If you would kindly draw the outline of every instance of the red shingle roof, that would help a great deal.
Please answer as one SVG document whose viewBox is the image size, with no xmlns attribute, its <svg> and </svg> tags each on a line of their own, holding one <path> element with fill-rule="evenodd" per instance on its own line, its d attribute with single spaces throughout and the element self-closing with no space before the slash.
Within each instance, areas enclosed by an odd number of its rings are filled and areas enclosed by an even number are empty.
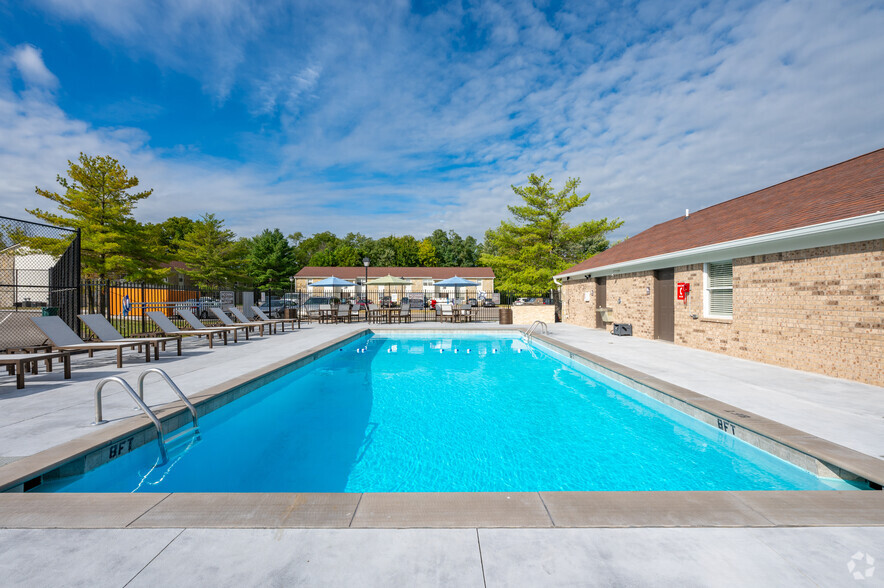
<svg viewBox="0 0 884 588">
<path fill-rule="evenodd" d="M 368 273 L 369 280 L 389 275 L 406 279 L 421 278 L 440 280 L 457 276 L 468 279 L 476 279 L 483 278 L 490 279 L 495 277 L 493 270 L 489 267 L 379 267 L 370 266 Z M 301 269 L 295 276 L 301 278 L 324 278 L 332 276 L 348 280 L 365 277 L 365 266 L 347 267 L 326 267 L 308 266 Z"/>
<path fill-rule="evenodd" d="M 884 210 L 884 148 L 876 151 L 692 213 L 687 218 L 681 217 L 656 225 L 560 273 L 567 274 L 690 249 L 873 213 Z"/>
</svg>

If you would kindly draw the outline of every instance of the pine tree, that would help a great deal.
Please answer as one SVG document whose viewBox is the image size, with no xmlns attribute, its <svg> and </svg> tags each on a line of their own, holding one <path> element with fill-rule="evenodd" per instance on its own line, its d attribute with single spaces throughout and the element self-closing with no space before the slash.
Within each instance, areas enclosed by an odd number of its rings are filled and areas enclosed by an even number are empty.
<svg viewBox="0 0 884 588">
<path fill-rule="evenodd" d="M 208 213 L 194 223 L 192 229 L 184 238 L 177 242 L 178 248 L 177 259 L 187 266 L 181 271 L 190 277 L 201 288 L 207 289 L 228 285 L 245 278 L 244 266 L 248 248 L 247 241 L 237 241 L 233 232 L 224 228 L 224 221 Z"/>
<path fill-rule="evenodd" d="M 295 272 L 296 265 L 294 251 L 286 238 L 279 229 L 265 229 L 261 234 L 250 240 L 247 261 L 249 276 L 256 287 L 267 286 L 278 288 L 284 288 L 289 286 L 289 279 Z"/>
<path fill-rule="evenodd" d="M 57 180 L 65 192 L 61 194 L 36 187 L 36 193 L 57 203 L 60 214 L 39 209 L 26 211 L 51 225 L 81 229 L 81 263 L 83 276 L 103 279 L 122 278 L 133 280 L 160 281 L 169 271 L 158 267 L 164 253 L 156 244 L 156 240 L 147 238 L 145 227 L 134 219 L 133 212 L 137 203 L 151 195 L 152 190 L 130 193 L 139 183 L 137 176 L 130 177 L 126 168 L 110 156 L 91 156 L 81 153 L 77 163 L 68 161 L 68 177 L 57 176 Z M 54 251 L 51 243 L 24 243 L 57 256 L 62 251 Z M 58 244 L 62 250 L 66 245 Z"/>
<path fill-rule="evenodd" d="M 554 287 L 553 275 L 607 248 L 609 244 L 606 235 L 622 225 L 621 219 L 610 220 L 606 218 L 581 223 L 573 227 L 565 222 L 565 216 L 574 209 L 585 204 L 590 195 L 577 195 L 580 179 L 570 178 L 560 192 L 553 192 L 550 181 L 531 173 L 528 178 L 529 185 L 522 187 L 512 186 L 513 191 L 526 203 L 521 206 L 507 206 L 515 218 L 515 222 L 502 221 L 498 229 L 488 229 L 479 262 L 494 269 L 498 290 L 515 294 L 541 296 Z"/>
</svg>

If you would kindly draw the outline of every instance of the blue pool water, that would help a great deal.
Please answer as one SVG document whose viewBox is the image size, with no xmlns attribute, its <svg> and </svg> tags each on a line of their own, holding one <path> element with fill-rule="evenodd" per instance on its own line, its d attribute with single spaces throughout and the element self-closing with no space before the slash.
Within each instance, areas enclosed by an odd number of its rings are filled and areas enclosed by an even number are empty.
<svg viewBox="0 0 884 588">
<path fill-rule="evenodd" d="M 43 491 L 90 492 L 380 492 L 662 490 L 803 490 L 850 489 L 846 483 L 817 477 L 593 371 L 514 337 L 471 335 L 440 336 L 414 335 L 393 337 L 373 335 L 359 339 L 201 418 L 200 441 L 171 450 L 169 463 L 156 467 L 158 448 L 152 442 L 84 475 L 38 486 Z"/>
</svg>

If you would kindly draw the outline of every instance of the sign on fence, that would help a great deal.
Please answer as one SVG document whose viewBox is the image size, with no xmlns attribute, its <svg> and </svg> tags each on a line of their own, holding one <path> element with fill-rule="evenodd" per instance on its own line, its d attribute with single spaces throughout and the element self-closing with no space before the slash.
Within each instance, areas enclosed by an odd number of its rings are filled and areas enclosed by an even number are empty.
<svg viewBox="0 0 884 588">
<path fill-rule="evenodd" d="M 424 300 L 424 292 L 410 292 L 408 295 L 409 306 L 416 308 L 423 308 Z"/>
<path fill-rule="evenodd" d="M 221 306 L 222 310 L 226 311 L 235 305 L 235 295 L 234 291 L 220 291 L 220 298 Z"/>
<path fill-rule="evenodd" d="M 496 305 L 500 306 L 500 293 L 495 291 L 492 295 L 492 302 Z"/>
</svg>

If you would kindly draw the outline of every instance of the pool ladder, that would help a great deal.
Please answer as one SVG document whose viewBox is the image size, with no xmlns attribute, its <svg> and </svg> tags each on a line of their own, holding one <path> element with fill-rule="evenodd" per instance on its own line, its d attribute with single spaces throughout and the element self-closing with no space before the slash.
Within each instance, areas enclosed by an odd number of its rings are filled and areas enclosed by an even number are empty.
<svg viewBox="0 0 884 588">
<path fill-rule="evenodd" d="M 539 327 L 541 327 L 541 332 L 546 335 L 548 335 L 548 327 L 546 323 L 539 320 L 535 320 L 529 328 L 526 333 L 526 340 L 530 341 L 532 335 L 535 330 Z"/>
<path fill-rule="evenodd" d="M 162 370 L 158 368 L 150 368 L 143 371 L 138 378 L 138 390 L 137 394 L 125 380 L 117 376 L 105 377 L 97 383 L 94 393 L 95 401 L 95 421 L 91 424 L 98 425 L 108 422 L 102 419 L 102 390 L 106 384 L 113 382 L 120 384 L 124 390 L 135 402 L 138 407 L 153 423 L 157 431 L 157 439 L 162 465 L 168 461 L 166 444 L 191 433 L 198 434 L 198 419 L 196 409 L 170 377 Z M 167 382 L 170 387 L 189 409 L 192 417 L 192 427 L 166 438 L 163 433 L 162 424 L 156 415 L 147 405 L 144 401 L 144 379 L 150 373 L 157 373 Z"/>
</svg>

